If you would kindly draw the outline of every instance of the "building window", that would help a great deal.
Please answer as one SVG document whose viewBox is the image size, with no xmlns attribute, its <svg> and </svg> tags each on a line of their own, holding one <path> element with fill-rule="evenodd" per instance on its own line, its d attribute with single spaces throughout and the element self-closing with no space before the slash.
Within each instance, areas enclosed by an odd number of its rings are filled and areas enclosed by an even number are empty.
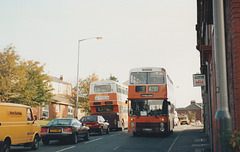
<svg viewBox="0 0 240 152">
<path fill-rule="evenodd" d="M 60 105 L 58 104 L 56 104 L 56 112 L 59 112 L 60 108 Z"/>
<path fill-rule="evenodd" d="M 73 118 L 73 107 L 72 106 L 68 106 L 68 118 Z"/>
<path fill-rule="evenodd" d="M 42 117 L 47 118 L 49 117 L 49 105 L 43 105 L 42 110 Z"/>
</svg>

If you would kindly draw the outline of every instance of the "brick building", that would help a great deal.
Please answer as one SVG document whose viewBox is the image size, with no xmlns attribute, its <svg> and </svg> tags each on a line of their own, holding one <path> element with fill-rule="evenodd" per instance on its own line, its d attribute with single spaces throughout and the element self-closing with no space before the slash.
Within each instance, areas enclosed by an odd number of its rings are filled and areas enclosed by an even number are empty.
<svg viewBox="0 0 240 152">
<path fill-rule="evenodd" d="M 200 103 L 196 103 L 196 101 L 194 100 L 192 100 L 190 105 L 184 108 L 176 108 L 175 110 L 177 111 L 178 115 L 185 114 L 189 114 L 187 113 L 191 112 L 196 114 L 196 120 L 201 120 L 199 121 L 203 122 L 203 111 L 202 104 Z"/>
<path fill-rule="evenodd" d="M 219 88 L 216 81 L 217 77 L 216 69 L 216 55 L 218 50 L 214 50 L 216 40 L 220 37 L 214 37 L 215 32 L 216 32 L 214 24 L 214 9 L 213 0 L 197 0 L 197 23 L 196 27 L 197 35 L 197 49 L 200 53 L 201 67 L 201 73 L 206 75 L 207 81 L 207 86 L 202 88 L 202 96 L 204 105 L 205 130 L 210 137 L 213 151 L 222 151 L 220 147 L 223 145 L 220 138 L 221 133 L 220 128 L 221 121 L 215 118 L 215 116 L 218 111 L 221 104 L 219 98 Z M 225 46 L 224 51 L 226 54 L 226 67 L 220 67 L 222 68 L 226 68 L 227 90 L 228 103 L 228 107 L 224 107 L 229 110 L 230 116 L 230 122 L 232 127 L 229 127 L 231 131 L 240 130 L 240 0 L 225 0 L 223 1 L 224 25 L 223 31 L 225 40 Z M 219 3 L 221 2 L 217 1 Z"/>
<path fill-rule="evenodd" d="M 55 118 L 71 118 L 75 117 L 75 106 L 73 101 L 69 98 L 72 94 L 72 84 L 71 84 L 67 82 L 63 81 L 63 77 L 61 76 L 60 78 L 52 77 L 51 76 L 51 80 L 52 80 L 50 84 L 53 88 L 52 92 L 54 95 L 50 104 L 43 107 L 40 107 L 32 108 L 34 116 L 38 118 L 38 119 Z M 82 118 L 81 117 L 86 114 L 80 109 L 78 109 L 78 118 Z"/>
</svg>

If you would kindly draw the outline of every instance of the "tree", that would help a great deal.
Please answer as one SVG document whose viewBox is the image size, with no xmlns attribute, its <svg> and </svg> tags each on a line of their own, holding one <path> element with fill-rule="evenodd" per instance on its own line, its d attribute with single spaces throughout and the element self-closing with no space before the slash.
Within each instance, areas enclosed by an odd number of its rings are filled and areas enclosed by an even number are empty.
<svg viewBox="0 0 240 152">
<path fill-rule="evenodd" d="M 51 99 L 52 95 L 51 90 L 51 86 L 49 86 L 50 79 L 47 75 L 43 74 L 44 70 L 44 66 L 39 66 L 40 62 L 28 61 L 21 61 L 19 55 L 17 55 L 15 51 L 15 47 L 10 46 L 4 50 L 2 54 L 0 51 L 0 94 L 1 102 L 17 103 L 26 105 L 35 106 L 42 105 L 43 102 L 49 103 Z"/>
<path fill-rule="evenodd" d="M 26 72 L 22 69 L 25 67 L 21 66 L 20 58 L 16 53 L 14 50 L 15 48 L 11 46 L 10 46 L 7 48 L 3 50 L 5 51 L 1 52 L 0 53 L 0 93 L 1 101 L 4 102 L 14 102 L 12 98 L 16 98 L 19 94 L 17 94 L 18 90 L 24 86 L 26 81 L 24 80 Z"/>
<path fill-rule="evenodd" d="M 191 111 L 188 111 L 188 116 L 191 121 L 196 120 L 196 113 Z"/>
<path fill-rule="evenodd" d="M 106 80 L 112 80 L 118 82 L 119 82 L 117 77 L 116 77 L 111 74 L 110 73 L 110 77 Z"/>
<path fill-rule="evenodd" d="M 26 75 L 26 79 L 27 81 L 24 87 L 20 91 L 21 96 L 16 99 L 18 102 L 19 103 L 28 105 L 33 106 L 38 106 L 43 104 L 44 103 L 50 103 L 51 99 L 53 95 L 51 92 L 52 90 L 51 86 L 49 86 L 50 82 L 50 77 L 45 74 L 43 74 L 44 70 L 44 66 L 39 66 L 40 62 L 36 61 L 26 61 L 28 62 L 24 62 L 24 64 Z"/>
<path fill-rule="evenodd" d="M 79 100 L 78 104 L 80 108 L 84 109 L 84 111 L 88 114 L 90 114 L 89 100 L 89 96 L 90 84 L 91 83 L 95 81 L 98 81 L 99 80 L 98 76 L 94 73 L 93 74 L 88 76 L 87 78 L 82 80 L 81 78 L 79 81 Z M 77 85 L 75 88 L 75 91 L 73 93 L 73 100 L 75 104 L 76 101 L 76 97 L 77 99 L 76 91 L 77 93 L 76 89 Z"/>
</svg>

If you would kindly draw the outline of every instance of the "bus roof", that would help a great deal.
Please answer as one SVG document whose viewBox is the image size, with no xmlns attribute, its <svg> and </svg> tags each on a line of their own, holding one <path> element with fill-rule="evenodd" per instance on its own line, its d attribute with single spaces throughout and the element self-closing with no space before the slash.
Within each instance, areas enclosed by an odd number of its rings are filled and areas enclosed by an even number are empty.
<svg viewBox="0 0 240 152">
<path fill-rule="evenodd" d="M 103 81 L 95 81 L 90 84 L 93 85 L 98 85 L 111 84 L 117 84 L 124 87 L 128 87 L 125 85 L 112 80 L 105 80 Z"/>
<path fill-rule="evenodd" d="M 21 107 L 30 108 L 30 106 L 20 104 L 10 103 L 0 103 L 0 106 L 8 106 L 17 107 Z"/>
<path fill-rule="evenodd" d="M 146 72 L 157 71 L 167 71 L 163 68 L 159 67 L 142 67 L 138 68 L 134 68 L 130 70 L 130 74 L 132 72 L 145 72 L 148 71 Z"/>
</svg>

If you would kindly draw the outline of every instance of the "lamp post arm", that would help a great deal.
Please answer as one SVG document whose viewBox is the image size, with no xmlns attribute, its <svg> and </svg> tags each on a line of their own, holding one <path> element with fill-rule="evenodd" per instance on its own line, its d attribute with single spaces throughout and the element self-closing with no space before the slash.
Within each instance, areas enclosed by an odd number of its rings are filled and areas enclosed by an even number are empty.
<svg viewBox="0 0 240 152">
<path fill-rule="evenodd" d="M 87 38 L 79 40 L 78 39 L 79 42 L 91 39 L 102 39 L 102 37 L 89 37 L 91 38 Z"/>
</svg>

